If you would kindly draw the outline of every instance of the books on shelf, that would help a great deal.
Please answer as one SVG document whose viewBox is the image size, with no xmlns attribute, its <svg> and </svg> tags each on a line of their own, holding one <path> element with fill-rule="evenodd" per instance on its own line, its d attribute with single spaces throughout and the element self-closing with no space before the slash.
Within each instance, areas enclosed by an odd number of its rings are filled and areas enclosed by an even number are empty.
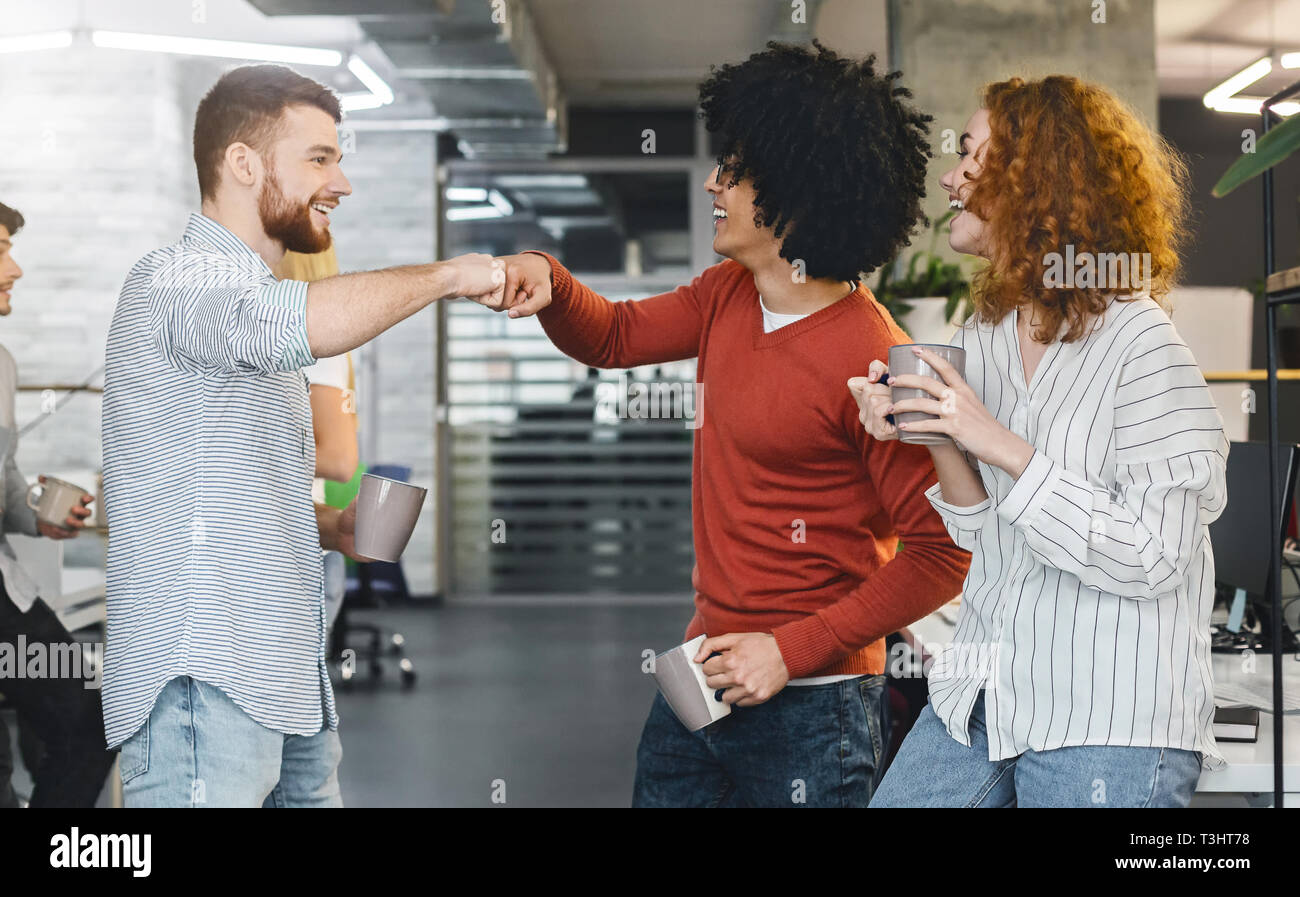
<svg viewBox="0 0 1300 897">
<path fill-rule="evenodd" d="M 1216 741 L 1233 742 L 1257 742 L 1259 719 L 1259 709 L 1252 707 L 1216 707 L 1213 723 L 1213 733 Z"/>
</svg>

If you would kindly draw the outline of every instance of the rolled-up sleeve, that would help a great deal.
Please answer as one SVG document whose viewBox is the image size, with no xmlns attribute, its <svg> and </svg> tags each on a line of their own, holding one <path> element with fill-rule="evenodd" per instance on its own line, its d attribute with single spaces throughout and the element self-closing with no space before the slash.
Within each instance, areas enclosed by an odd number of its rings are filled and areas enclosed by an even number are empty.
<svg viewBox="0 0 1300 897">
<path fill-rule="evenodd" d="M 165 282 L 152 287 L 147 295 L 152 342 L 174 368 L 196 371 L 215 371 L 253 375 L 301 369 L 315 362 L 309 347 L 306 328 L 306 302 L 308 282 L 268 279 L 261 281 L 232 284 L 201 284 L 189 286 Z"/>
<path fill-rule="evenodd" d="M 1121 369 L 1116 394 L 1114 436 L 1116 451 L 1113 483 L 1094 482 L 1038 451 L 995 511 L 1002 519 L 1023 532 L 1029 547 L 1041 562 L 1076 576 L 1085 585 L 1128 598 L 1156 598 L 1174 591 L 1186 578 L 1190 561 L 1200 552 L 1208 524 L 1218 517 L 1226 504 L 1226 463 L 1228 447 L 1220 416 L 1189 350 L 1167 324 L 1146 338 Z"/>
<path fill-rule="evenodd" d="M 926 490 L 924 494 L 939 515 L 954 543 L 964 550 L 974 551 L 978 539 L 978 535 L 987 521 L 992 505 L 991 499 L 987 498 L 975 505 L 964 507 L 951 504 L 942 499 L 941 484 L 937 483 Z"/>
</svg>

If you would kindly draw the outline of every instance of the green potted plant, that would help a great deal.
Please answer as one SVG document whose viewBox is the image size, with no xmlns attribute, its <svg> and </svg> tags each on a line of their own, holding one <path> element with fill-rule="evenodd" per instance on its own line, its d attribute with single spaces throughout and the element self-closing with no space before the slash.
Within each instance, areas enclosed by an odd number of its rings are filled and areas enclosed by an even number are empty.
<svg viewBox="0 0 1300 897">
<path fill-rule="evenodd" d="M 1279 124 L 1258 140 L 1253 153 L 1245 153 L 1229 167 L 1212 190 L 1214 197 L 1223 197 L 1243 184 L 1282 162 L 1300 150 L 1300 113 Z M 1280 366 L 1292 369 L 1300 364 L 1300 329 L 1295 306 L 1285 305 L 1278 308 L 1278 327 L 1277 334 Z M 1264 296 L 1264 282 L 1261 278 L 1249 287 L 1259 301 Z"/>
<path fill-rule="evenodd" d="M 955 214 L 956 210 L 950 210 L 931 225 L 931 237 L 928 249 L 914 252 L 900 272 L 900 258 L 893 259 L 880 269 L 874 293 L 876 298 L 914 339 L 924 342 L 947 341 L 949 335 L 943 332 L 947 325 L 961 325 L 973 310 L 968 277 L 960 264 L 947 261 L 936 252 L 938 239 Z M 938 306 L 941 299 L 943 304 L 941 313 Z"/>
<path fill-rule="evenodd" d="M 1258 140 L 1253 153 L 1245 153 L 1230 166 L 1213 189 L 1212 194 L 1216 197 L 1223 197 L 1247 181 L 1261 174 L 1300 150 L 1300 113 L 1279 124 Z"/>
</svg>

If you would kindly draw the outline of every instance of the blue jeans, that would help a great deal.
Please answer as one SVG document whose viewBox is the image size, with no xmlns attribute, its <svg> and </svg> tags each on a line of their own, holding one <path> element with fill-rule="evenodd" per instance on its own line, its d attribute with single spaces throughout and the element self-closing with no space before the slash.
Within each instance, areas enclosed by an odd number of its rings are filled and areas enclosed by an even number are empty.
<svg viewBox="0 0 1300 897">
<path fill-rule="evenodd" d="M 1186 807 L 1199 779 L 1201 760 L 1198 752 L 1170 748 L 1097 745 L 1070 746 L 1044 751 L 1027 751 L 1016 757 L 990 762 L 984 711 L 983 691 L 974 705 L 969 722 L 970 748 L 954 739 L 928 703 L 902 744 L 870 805 L 874 807 Z"/>
<path fill-rule="evenodd" d="M 337 732 L 326 728 L 311 736 L 287 735 L 259 725 L 216 687 L 185 676 L 170 680 L 159 694 L 148 721 L 121 746 L 120 767 L 126 807 L 342 807 L 337 771 L 342 752 Z"/>
<path fill-rule="evenodd" d="M 736 708 L 727 716 L 693 733 L 680 723 L 661 694 L 656 695 L 638 747 L 633 802 L 634 807 L 780 807 L 803 806 L 865 807 L 871 798 L 887 745 L 888 717 L 885 677 L 876 675 L 813 686 L 788 686 L 762 705 Z"/>
</svg>

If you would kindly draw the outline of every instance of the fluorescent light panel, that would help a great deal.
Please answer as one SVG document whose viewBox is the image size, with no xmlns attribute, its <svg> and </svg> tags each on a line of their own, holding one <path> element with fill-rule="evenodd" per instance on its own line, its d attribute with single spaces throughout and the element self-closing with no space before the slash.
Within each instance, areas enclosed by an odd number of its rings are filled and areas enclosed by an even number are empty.
<svg viewBox="0 0 1300 897">
<path fill-rule="evenodd" d="M 347 67 L 384 105 L 392 103 L 395 97 L 391 88 L 367 63 L 355 54 L 350 57 Z"/>
<path fill-rule="evenodd" d="M 493 207 L 504 217 L 512 215 L 514 211 L 513 205 L 498 191 L 494 189 L 489 191 L 488 196 L 488 202 Z"/>
<path fill-rule="evenodd" d="M 346 112 L 359 110 L 380 108 L 385 104 L 381 98 L 367 91 L 341 94 L 340 99 L 341 108 Z"/>
<path fill-rule="evenodd" d="M 501 211 L 491 205 L 477 205 L 465 207 L 448 209 L 445 216 L 447 221 L 464 221 L 489 219 L 503 217 Z"/>
<path fill-rule="evenodd" d="M 1272 58 L 1264 57 L 1229 78 L 1206 93 L 1203 100 L 1205 106 L 1221 112 L 1258 115 L 1266 97 L 1243 96 L 1238 93 L 1272 73 Z M 1285 101 L 1274 104 L 1270 109 L 1282 116 L 1289 116 L 1300 111 L 1300 102 Z M 1284 68 L 1300 68 L 1300 53 L 1288 53 L 1280 57 L 1279 64 Z"/>
<path fill-rule="evenodd" d="M 91 43 L 96 47 L 190 55 L 329 67 L 337 67 L 343 63 L 343 54 L 336 50 L 166 35 L 96 30 L 91 32 Z M 339 98 L 344 111 L 378 108 L 393 102 L 396 97 L 387 83 L 355 53 L 348 61 L 347 68 L 368 88 L 368 92 L 346 93 Z M 13 53 L 70 47 L 74 41 L 73 31 L 62 30 L 0 38 L 0 53 Z"/>
<path fill-rule="evenodd" d="M 1258 60 L 1230 77 L 1206 93 L 1203 99 L 1204 105 L 1209 108 L 1218 109 L 1223 101 L 1233 98 L 1235 94 L 1255 83 L 1268 75 L 1272 69 L 1272 61 L 1268 56 Z"/>
<path fill-rule="evenodd" d="M 99 47 L 264 61 L 317 66 L 336 67 L 343 62 L 343 53 L 334 50 L 234 41 L 194 38 L 176 36 L 106 31 L 92 31 L 91 42 Z"/>
<path fill-rule="evenodd" d="M 589 185 L 585 175 L 579 174 L 537 174 L 521 173 L 517 174 L 501 175 L 494 178 L 494 182 L 501 187 L 519 189 L 562 189 L 585 188 Z"/>
<path fill-rule="evenodd" d="M 12 53 L 51 49 L 65 48 L 71 46 L 73 42 L 73 35 L 71 31 L 64 30 L 6 37 L 0 37 L 0 53 Z"/>
<path fill-rule="evenodd" d="M 488 201 L 488 190 L 485 188 L 467 187 L 447 187 L 445 194 L 448 201 L 483 203 Z"/>
</svg>

